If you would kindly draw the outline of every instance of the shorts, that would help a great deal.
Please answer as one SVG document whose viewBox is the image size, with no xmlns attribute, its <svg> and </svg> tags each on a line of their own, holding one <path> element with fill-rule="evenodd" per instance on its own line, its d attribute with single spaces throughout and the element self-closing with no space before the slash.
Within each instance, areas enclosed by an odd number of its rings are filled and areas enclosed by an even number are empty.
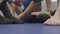
<svg viewBox="0 0 60 34">
<path fill-rule="evenodd" d="M 13 0 L 7 0 L 8 3 L 13 3 Z"/>
<path fill-rule="evenodd" d="M 26 0 L 26 2 L 23 2 L 24 8 L 25 9 L 28 7 L 31 2 L 32 1 L 37 2 L 41 2 L 43 0 Z"/>
</svg>

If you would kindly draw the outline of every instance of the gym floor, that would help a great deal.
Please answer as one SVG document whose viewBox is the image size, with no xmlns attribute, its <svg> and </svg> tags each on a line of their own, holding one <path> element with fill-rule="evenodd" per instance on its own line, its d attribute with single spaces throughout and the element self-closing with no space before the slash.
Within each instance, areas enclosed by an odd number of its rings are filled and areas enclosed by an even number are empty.
<svg viewBox="0 0 60 34">
<path fill-rule="evenodd" d="M 60 26 L 46 26 L 42 24 L 39 23 L 35 24 L 37 23 L 30 24 L 32 23 L 28 23 L 26 24 L 1 24 L 0 27 L 0 34 L 60 34 Z"/>
</svg>

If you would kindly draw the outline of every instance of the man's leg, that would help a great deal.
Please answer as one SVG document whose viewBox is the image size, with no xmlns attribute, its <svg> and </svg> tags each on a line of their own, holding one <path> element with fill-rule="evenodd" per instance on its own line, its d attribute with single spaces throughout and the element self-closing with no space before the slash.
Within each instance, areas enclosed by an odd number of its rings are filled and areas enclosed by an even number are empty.
<svg viewBox="0 0 60 34">
<path fill-rule="evenodd" d="M 0 15 L 0 24 L 10 24 L 8 23 L 12 24 L 13 22 L 13 20 L 11 20 Z M 0 0 L 0 10 L 6 11 L 2 9 L 5 7 L 2 8 L 2 4 L 4 1 L 5 0 Z M 5 13 L 5 15 L 6 15 L 6 14 Z"/>
<path fill-rule="evenodd" d="M 51 11 L 51 0 L 46 0 L 47 10 Z"/>
<path fill-rule="evenodd" d="M 55 15 L 49 19 L 43 24 L 47 25 L 57 25 L 55 26 L 60 25 L 60 2 L 59 0 L 59 4 L 56 11 Z"/>
<path fill-rule="evenodd" d="M 46 13 L 47 11 L 50 15 L 51 17 L 51 0 L 46 0 L 46 4 L 47 8 Z"/>
<path fill-rule="evenodd" d="M 22 17 L 25 17 L 26 14 L 30 14 L 31 12 L 38 11 L 40 8 L 40 2 L 36 2 L 32 1 L 26 10 L 18 16 L 16 18 L 20 20 L 24 18 Z"/>
<path fill-rule="evenodd" d="M 18 20 L 11 14 L 9 9 L 7 5 L 6 6 L 6 2 L 3 2 L 0 7 L 1 10 L 5 16 L 4 18 L 6 19 L 2 19 L 5 20 L 3 22 L 7 21 L 5 22 L 9 23 L 7 22 L 12 21 L 14 23 L 19 24 L 17 23 L 21 24 L 24 23 Z M 5 17 L 6 17 L 7 18 L 5 18 Z"/>
<path fill-rule="evenodd" d="M 8 3 L 7 4 L 10 11 L 13 16 L 16 12 L 17 14 L 18 15 L 23 12 L 22 8 L 21 7 L 21 2 L 22 1 L 18 0 L 12 1 L 8 0 Z M 23 3 L 24 0 L 22 0 Z"/>
<path fill-rule="evenodd" d="M 5 1 L 1 4 L 0 8 L 1 6 L 1 10 L 5 16 L 5 17 L 10 18 L 14 18 L 10 12 L 10 11 L 6 3 L 6 1 Z"/>
<path fill-rule="evenodd" d="M 32 6 L 37 5 L 38 6 L 35 8 L 39 7 L 40 8 L 40 3 L 41 2 L 34 2 L 33 1 Z M 5 4 L 7 3 L 4 4 L 2 5 L 7 7 Z M 38 5 L 36 4 L 39 4 L 39 5 Z M 31 9 L 31 8 L 30 7 L 30 9 Z M 39 9 L 38 8 L 38 10 L 39 10 Z"/>
<path fill-rule="evenodd" d="M 7 3 L 9 9 L 11 14 L 14 16 L 16 15 L 14 15 L 15 13 L 15 4 L 13 3 Z"/>
</svg>

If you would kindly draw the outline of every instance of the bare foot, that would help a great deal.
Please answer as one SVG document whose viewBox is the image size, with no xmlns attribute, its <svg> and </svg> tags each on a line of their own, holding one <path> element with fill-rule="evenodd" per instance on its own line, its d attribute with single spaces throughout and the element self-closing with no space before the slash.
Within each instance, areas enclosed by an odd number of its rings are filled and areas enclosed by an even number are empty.
<svg viewBox="0 0 60 34">
<path fill-rule="evenodd" d="M 59 26 L 60 24 L 60 18 L 57 16 L 53 16 L 53 17 L 49 19 L 44 23 L 45 25 L 54 26 Z"/>
</svg>

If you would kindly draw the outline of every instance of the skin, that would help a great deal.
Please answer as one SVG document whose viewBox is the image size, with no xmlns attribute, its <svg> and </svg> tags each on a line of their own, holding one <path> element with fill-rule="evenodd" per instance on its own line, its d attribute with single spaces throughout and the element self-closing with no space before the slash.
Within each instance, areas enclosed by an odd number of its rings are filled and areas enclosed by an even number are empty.
<svg viewBox="0 0 60 34">
<path fill-rule="evenodd" d="M 39 14 L 39 12 L 35 12 L 33 11 L 38 11 L 41 5 L 40 2 L 31 2 L 31 3 L 25 11 L 15 18 L 19 19 L 23 19 L 21 18 L 25 16 L 23 15 L 29 13 L 37 15 Z M 50 13 L 51 9 L 51 0 L 46 0 L 47 8 L 47 9 Z M 33 13 L 31 13 L 32 10 Z"/>
<path fill-rule="evenodd" d="M 16 18 L 20 20 L 24 17 L 25 17 L 26 14 L 30 14 L 35 11 L 38 11 L 40 8 L 40 2 L 36 2 L 32 1 L 26 10 L 22 13 L 16 17 Z"/>
<path fill-rule="evenodd" d="M 0 9 L 4 15 L 5 17 L 4 17 L 0 15 L 0 24 L 11 23 L 14 22 L 12 20 L 8 19 L 8 16 L 9 16 L 9 18 L 12 18 L 12 15 L 11 15 L 9 10 L 4 0 L 0 0 Z M 10 17 L 11 16 L 11 17 Z M 7 17 L 7 18 L 6 18 Z"/>
<path fill-rule="evenodd" d="M 47 10 L 45 11 L 48 11 L 50 14 L 51 10 L 51 0 L 46 0 L 46 2 Z M 33 12 L 30 14 L 35 15 L 40 15 L 38 14 L 42 12 L 38 11 L 37 12 Z M 41 6 L 41 5 L 40 4 L 40 6 Z"/>
<path fill-rule="evenodd" d="M 55 15 L 46 21 L 44 24 L 47 25 L 54 26 L 52 25 L 57 26 L 59 26 L 60 24 L 60 2 L 59 0 L 59 4 L 56 11 Z"/>
<path fill-rule="evenodd" d="M 26 14 L 30 14 L 31 12 L 38 11 L 39 10 L 41 5 L 40 2 L 36 2 L 32 1 L 28 7 L 23 13 L 19 14 L 16 18 L 20 20 L 24 19 L 22 18 L 25 17 Z M 11 12 L 15 10 L 11 9 L 12 8 L 8 6 L 10 11 L 11 11 L 10 14 L 9 16 L 12 17 L 10 15 L 13 15 L 11 13 L 13 13 Z M 47 5 L 47 7 L 50 7 L 50 6 Z M 51 8 L 47 9 L 49 10 Z M 7 17 L 8 17 L 8 16 L 7 15 Z"/>
<path fill-rule="evenodd" d="M 47 10 L 51 11 L 51 0 L 46 0 L 46 2 Z"/>
<path fill-rule="evenodd" d="M 9 9 L 11 14 L 14 16 L 15 13 L 18 15 L 24 11 L 22 10 L 21 6 L 16 5 L 14 1 L 13 3 L 7 3 Z M 15 0 L 20 4 L 20 3 L 21 2 L 23 1 L 17 0 Z M 19 1 L 20 1 L 19 3 L 18 1 Z"/>
<path fill-rule="evenodd" d="M 26 14 L 31 14 L 29 13 L 34 12 L 40 10 L 41 4 L 41 2 L 36 2 L 32 1 L 26 10 L 18 15 L 17 17 L 16 15 L 16 19 L 21 20 L 25 17 Z M 9 6 L 11 5 L 7 4 L 10 10 L 10 12 L 13 16 L 14 10 Z M 19 9 L 19 8 L 18 7 L 18 9 Z"/>
<path fill-rule="evenodd" d="M 10 11 L 7 5 L 6 1 L 3 1 L 0 6 L 0 9 L 3 13 L 5 17 L 10 18 L 14 18 L 10 12 Z"/>
</svg>

